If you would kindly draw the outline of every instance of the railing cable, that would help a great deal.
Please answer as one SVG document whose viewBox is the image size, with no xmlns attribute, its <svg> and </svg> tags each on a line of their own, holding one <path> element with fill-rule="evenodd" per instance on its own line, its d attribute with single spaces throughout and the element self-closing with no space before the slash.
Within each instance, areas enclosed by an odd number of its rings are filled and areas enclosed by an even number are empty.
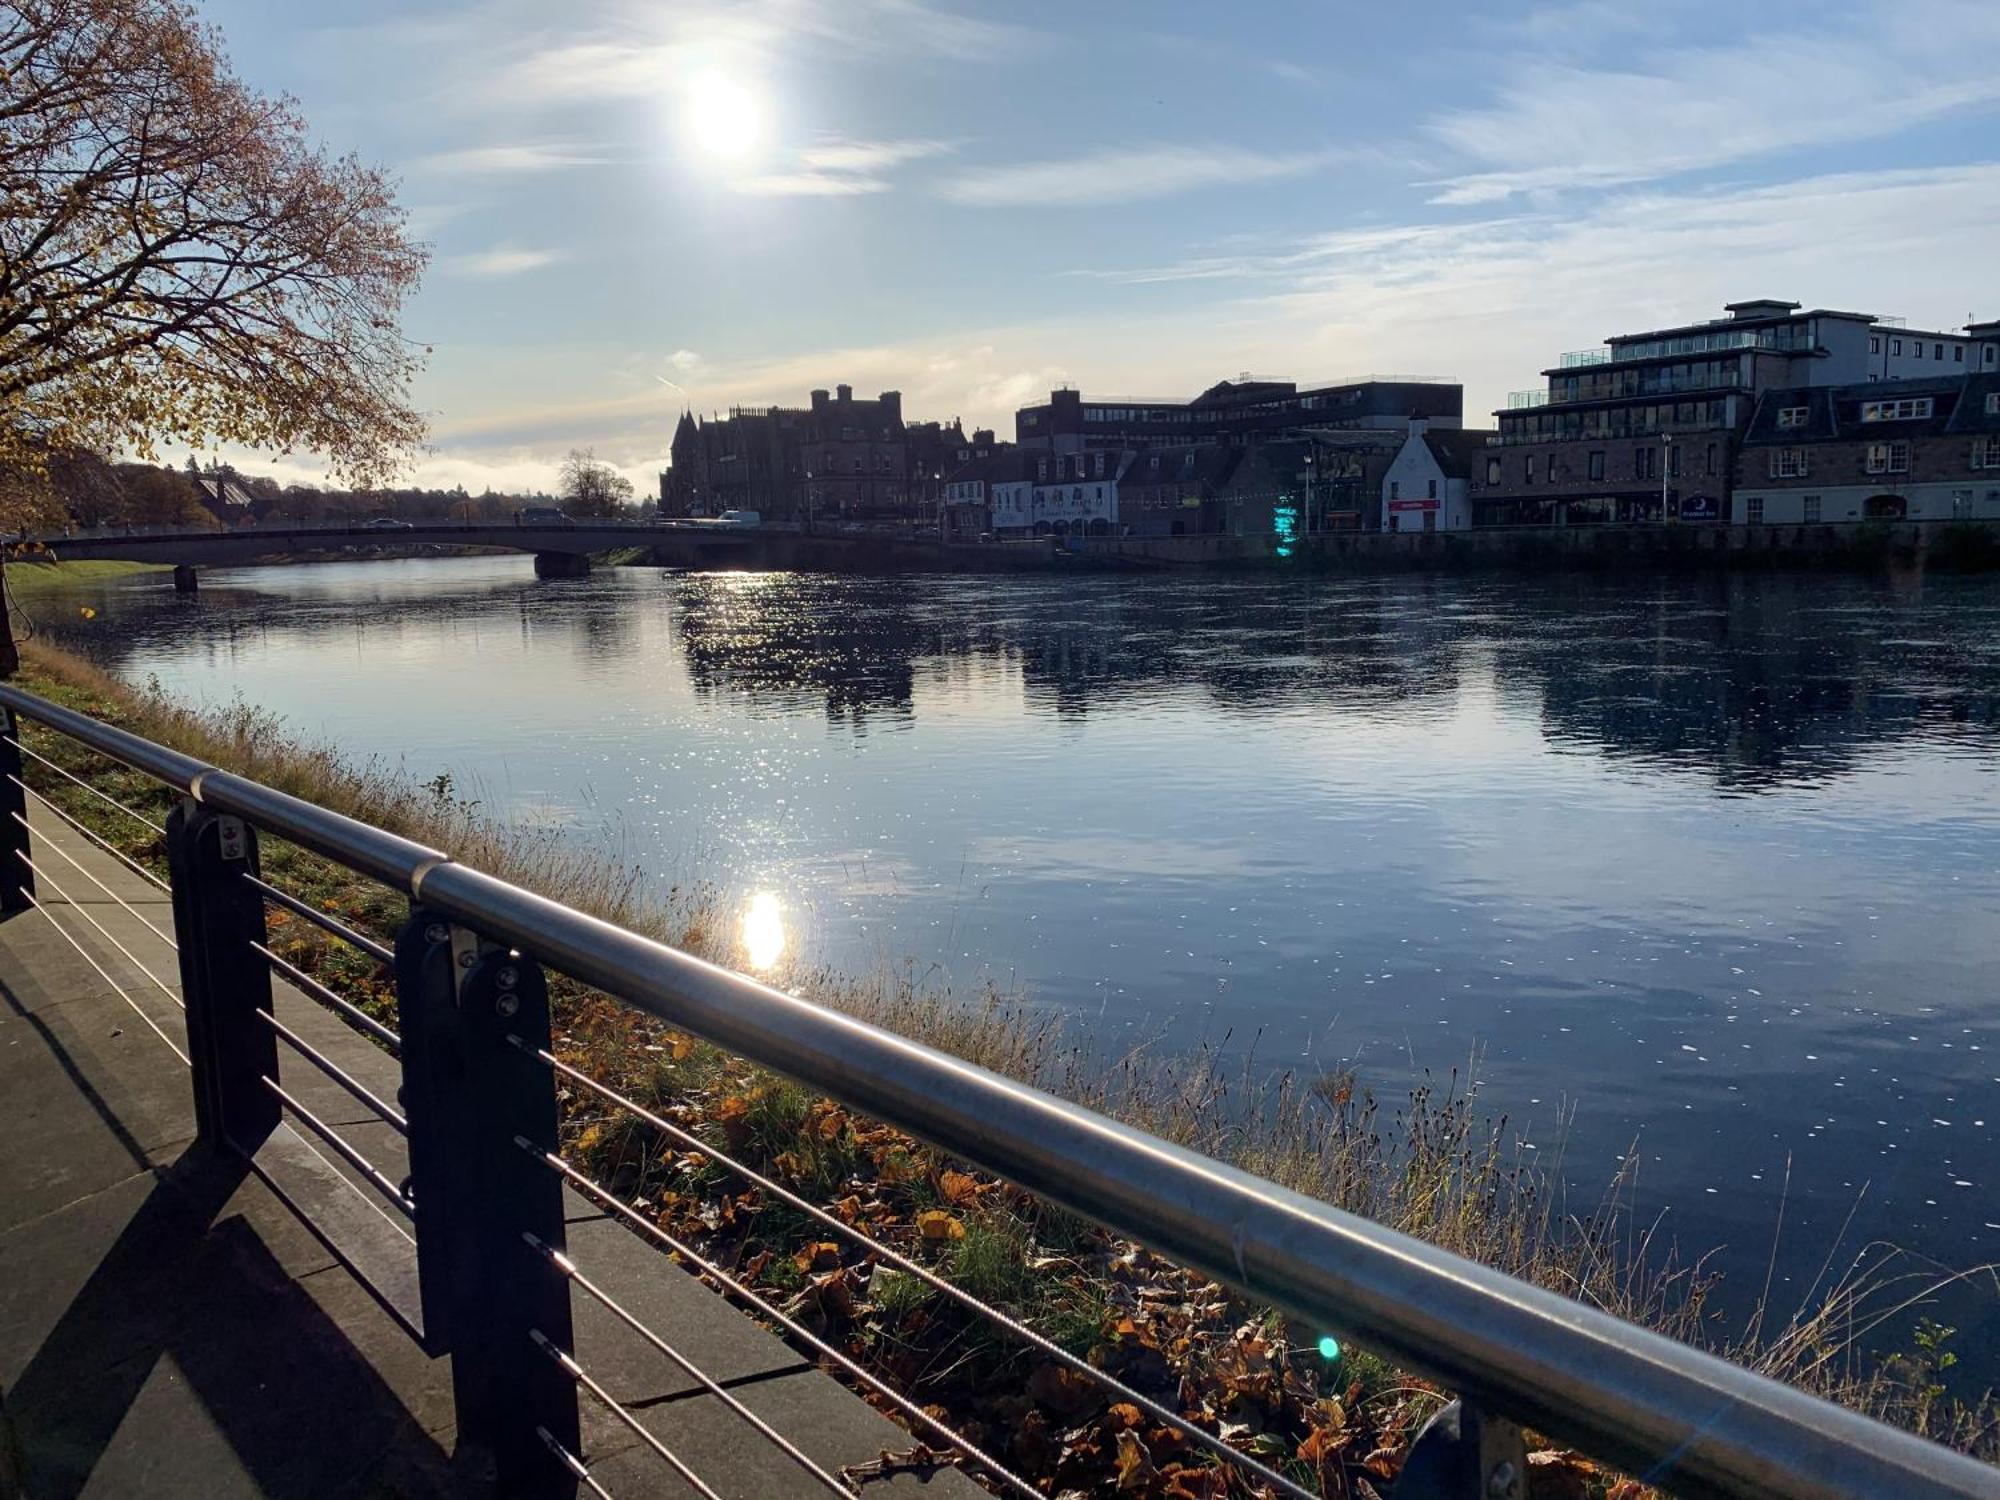
<svg viewBox="0 0 2000 1500">
<path fill-rule="evenodd" d="M 162 892 L 171 894 L 171 886 L 147 869 L 20 778 L 9 774 L 7 779 L 69 826 L 125 865 L 130 871 Z"/>
<path fill-rule="evenodd" d="M 174 938 L 157 926 L 66 850 L 46 839 L 42 839 L 45 846 L 64 860 L 100 890 L 104 895 L 138 921 L 171 949 L 178 952 L 179 944 Z M 9 813 L 24 829 L 32 832 L 32 826 L 22 813 Z"/>
<path fill-rule="evenodd" d="M 78 786 L 94 797 L 164 837 L 166 831 L 164 827 L 98 789 L 80 777 L 30 748 L 26 743 L 16 736 L 13 741 L 19 751 Z"/>
<path fill-rule="evenodd" d="M 311 1130 L 338 1153 L 376 1189 L 390 1204 L 413 1218 L 416 1206 L 364 1155 L 333 1128 L 309 1110 L 268 1075 L 260 1075 L 263 1083 Z"/>
<path fill-rule="evenodd" d="M 874 1252 L 897 1269 L 911 1275 L 1043 1353 L 1184 1434 L 1221 1459 L 1247 1471 L 1296 1500 L 1320 1500 L 1313 1494 L 1253 1457 L 1229 1446 L 1222 1438 L 1189 1421 L 1187 1417 L 1136 1390 L 919 1263 L 691 1133 L 559 1059 L 545 1049 L 531 1049 L 517 1037 L 509 1035 L 509 1042 L 603 1099 L 626 1110 L 689 1149 L 719 1163 L 839 1235 Z"/>
<path fill-rule="evenodd" d="M 306 994 L 330 1007 L 368 1034 L 392 1047 L 400 1049 L 401 1041 L 399 1034 L 369 1015 L 358 1007 L 262 944 L 252 941 L 248 945 L 276 968 L 285 979 Z"/>
<path fill-rule="evenodd" d="M 51 926 L 85 961 L 104 981 L 114 994 L 126 1004 L 167 1046 L 185 1066 L 192 1066 L 188 1054 L 165 1033 L 104 969 L 82 944 L 58 922 L 48 908 L 32 894 L 24 891 L 24 895 L 32 907 L 47 917 Z"/>
<path fill-rule="evenodd" d="M 622 1405 L 598 1382 L 586 1372 L 570 1353 L 559 1348 L 538 1329 L 530 1329 L 529 1336 L 536 1346 L 576 1382 L 587 1390 L 617 1418 L 671 1466 L 700 1494 L 710 1500 L 723 1499 L 681 1459 Z"/>
<path fill-rule="evenodd" d="M 672 1361 L 754 1428 L 829 1491 L 852 1500 L 854 1490 L 831 1474 L 771 1426 L 585 1275 L 566 1254 L 547 1245 L 533 1234 L 524 1232 L 523 1239 L 563 1274 L 620 1321 Z"/>
<path fill-rule="evenodd" d="M 516 1137 L 516 1144 L 542 1164 L 701 1271 L 730 1294 L 784 1328 L 791 1336 L 808 1346 L 977 1463 L 1011 1491 L 1032 1500 L 1046 1500 L 1046 1496 L 971 1441 L 861 1366 L 858 1362 L 811 1331 L 689 1245 L 652 1222 L 556 1155 L 542 1151 L 524 1137 Z"/>
<path fill-rule="evenodd" d="M 332 1061 L 269 1011 L 258 1009 L 254 1013 L 265 1022 L 303 1058 L 362 1103 L 378 1114 L 384 1122 L 406 1138 L 408 1134 L 408 1120 L 402 1113 Z"/>
<path fill-rule="evenodd" d="M 16 857 L 35 875 L 38 882 L 45 884 L 114 947 L 178 1009 L 185 1011 L 185 1003 L 178 993 L 137 958 L 58 883 L 39 867 L 23 851 L 15 850 Z"/>
<path fill-rule="evenodd" d="M 590 1472 L 583 1460 L 574 1454 L 543 1426 L 537 1426 L 535 1430 L 538 1437 L 567 1471 L 601 1500 L 613 1500 L 612 1496 Z"/>
<path fill-rule="evenodd" d="M 393 949 L 357 931 L 327 914 L 316 910 L 307 902 L 258 877 L 246 873 L 243 877 L 248 884 L 260 892 L 269 900 L 374 958 L 383 965 L 393 965 L 395 958 Z"/>
</svg>

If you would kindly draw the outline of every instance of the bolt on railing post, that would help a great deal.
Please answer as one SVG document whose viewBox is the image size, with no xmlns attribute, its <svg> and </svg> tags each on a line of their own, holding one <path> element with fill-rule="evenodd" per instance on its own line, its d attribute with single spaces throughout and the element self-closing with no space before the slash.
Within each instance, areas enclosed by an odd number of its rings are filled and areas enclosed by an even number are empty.
<svg viewBox="0 0 2000 1500">
<path fill-rule="evenodd" d="M 250 945 L 268 943 L 264 901 L 244 877 L 260 875 L 256 832 L 246 822 L 183 799 L 168 816 L 165 832 L 178 956 L 199 1137 L 210 1145 L 229 1145 L 246 1154 L 253 1153 L 280 1121 L 281 1105 L 264 1080 L 279 1077 L 275 1032 L 255 1015 L 272 1011 L 271 978 L 266 962 Z"/>
<path fill-rule="evenodd" d="M 6 869 L 0 872 L 0 914 L 31 909 L 34 890 L 33 873 L 26 861 L 31 854 L 28 829 L 23 821 L 27 815 L 23 763 L 18 741 L 20 722 L 12 708 L 0 708 L 0 817 L 6 825 L 0 832 L 0 856 L 6 860 Z"/>
<path fill-rule="evenodd" d="M 451 1357 L 461 1462 L 487 1471 L 502 1495 L 568 1496 L 577 1483 L 536 1431 L 541 1428 L 571 1452 L 579 1449 L 577 1391 L 570 1377 L 534 1344 L 536 1332 L 564 1352 L 573 1348 L 569 1281 L 529 1244 L 527 1235 L 558 1251 L 564 1243 L 562 1184 L 519 1144 L 543 1153 L 557 1149 L 554 1073 L 532 1054 L 551 1045 L 547 990 L 540 966 L 416 906 L 397 941 L 397 970 L 409 1145 L 425 1345 Z"/>
</svg>

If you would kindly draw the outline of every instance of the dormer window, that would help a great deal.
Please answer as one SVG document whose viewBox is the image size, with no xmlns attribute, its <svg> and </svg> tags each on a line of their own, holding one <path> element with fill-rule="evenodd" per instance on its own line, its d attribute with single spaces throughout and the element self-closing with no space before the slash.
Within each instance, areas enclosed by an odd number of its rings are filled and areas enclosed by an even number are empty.
<svg viewBox="0 0 2000 1500">
<path fill-rule="evenodd" d="M 1893 400 L 1863 402 L 1861 420 L 1865 423 L 1930 419 L 1934 410 L 1934 398 L 1924 397 Z"/>
<path fill-rule="evenodd" d="M 1790 429 L 1801 428 L 1807 425 L 1809 407 L 1803 406 L 1779 408 L 1777 415 L 1777 426 L 1781 429 Z"/>
</svg>

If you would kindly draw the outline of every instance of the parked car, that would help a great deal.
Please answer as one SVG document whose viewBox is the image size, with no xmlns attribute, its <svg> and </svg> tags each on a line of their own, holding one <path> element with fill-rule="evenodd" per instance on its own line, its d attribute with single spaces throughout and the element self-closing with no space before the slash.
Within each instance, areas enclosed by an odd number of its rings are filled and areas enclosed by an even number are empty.
<svg viewBox="0 0 2000 1500">
<path fill-rule="evenodd" d="M 720 526 L 737 527 L 757 527 L 762 524 L 760 512 L 752 510 L 729 509 L 721 513 L 716 519 L 716 524 Z"/>
<path fill-rule="evenodd" d="M 412 523 L 390 516 L 377 516 L 363 523 L 364 529 L 381 530 L 395 530 L 412 529 Z"/>
<path fill-rule="evenodd" d="M 554 507 L 527 507 L 515 512 L 516 524 L 524 528 L 537 527 L 573 529 L 576 523 L 568 514 Z"/>
</svg>

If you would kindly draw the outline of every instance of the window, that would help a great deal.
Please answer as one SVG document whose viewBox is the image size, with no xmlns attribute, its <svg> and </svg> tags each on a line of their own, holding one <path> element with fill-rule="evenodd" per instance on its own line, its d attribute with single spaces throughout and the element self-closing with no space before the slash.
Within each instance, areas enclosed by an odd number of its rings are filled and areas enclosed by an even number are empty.
<svg viewBox="0 0 2000 1500">
<path fill-rule="evenodd" d="M 1392 501 L 1400 499 L 1400 482 L 1396 480 L 1391 480 L 1389 487 L 1389 497 Z"/>
<path fill-rule="evenodd" d="M 1635 450 L 1635 476 L 1642 480 L 1653 478 L 1656 474 L 1656 452 L 1650 445 Z"/>
<path fill-rule="evenodd" d="M 1809 407 L 1804 406 L 1779 408 L 1777 415 L 1777 426 L 1781 429 L 1792 429 L 1804 427 L 1807 423 Z"/>
<path fill-rule="evenodd" d="M 1975 440 L 1973 445 L 1970 466 L 1976 469 L 2000 469 L 2000 436 L 1986 436 Z"/>
<path fill-rule="evenodd" d="M 1106 454 L 1100 450 L 1095 457 L 1095 472 L 1097 477 L 1104 477 L 1106 466 Z"/>
<path fill-rule="evenodd" d="M 1804 522 L 1810 524 L 1819 522 L 1821 518 L 1821 497 L 1817 495 L 1808 495 L 1803 497 L 1802 506 L 1802 518 Z"/>
<path fill-rule="evenodd" d="M 1501 460 L 1496 457 L 1490 457 L 1487 461 L 1486 482 L 1489 486 L 1498 486 L 1501 482 Z M 1989 397 L 1989 409 L 1993 409 L 1991 404 L 2000 398 L 2000 397 Z"/>
<path fill-rule="evenodd" d="M 1678 479 L 1681 473 L 1681 447 L 1675 446 L 1668 449 L 1668 469 L 1670 477 Z"/>
<path fill-rule="evenodd" d="M 1902 341 L 1898 339 L 1891 340 L 1891 349 L 1890 351 L 1893 356 L 1900 356 L 1902 353 Z"/>
<path fill-rule="evenodd" d="M 1792 478 L 1805 477 L 1808 471 L 1807 462 L 1807 450 L 1802 447 L 1785 447 L 1774 450 L 1771 457 L 1770 474 L 1772 478 Z"/>
<path fill-rule="evenodd" d="M 1037 458 L 1037 480 L 1044 481 L 1048 480 L 1048 460 L 1044 458 Z"/>
<path fill-rule="evenodd" d="M 1951 499 L 1953 519 L 1958 520 L 1969 518 L 1972 512 L 1972 493 L 1968 491 L 1954 491 Z"/>
<path fill-rule="evenodd" d="M 1870 337 L 1869 346 L 1869 350 L 1870 354 L 1880 354 L 1882 341 L 1879 336 Z"/>
<path fill-rule="evenodd" d="M 1531 454 L 1524 457 L 1524 482 L 1528 484 L 1534 483 L 1536 462 L 1535 456 Z"/>
<path fill-rule="evenodd" d="M 1587 454 L 1587 477 L 1593 481 L 1602 481 L 1605 477 L 1605 453 L 1601 450 L 1593 450 Z"/>
<path fill-rule="evenodd" d="M 1427 481 L 1427 498 L 1433 499 L 1437 498 L 1437 482 L 1434 478 Z"/>
<path fill-rule="evenodd" d="M 1941 342 L 1934 345 L 1934 361 L 1942 362 L 1944 356 L 1944 346 Z"/>
<path fill-rule="evenodd" d="M 1964 355 L 1964 347 L 1956 344 L 1952 346 L 1953 359 L 1954 363 L 1963 363 Z"/>
<path fill-rule="evenodd" d="M 1861 418 L 1864 423 L 1907 420 L 1928 419 L 1933 415 L 1934 407 L 1933 397 L 1863 402 Z"/>
<path fill-rule="evenodd" d="M 1764 503 L 1762 496 L 1748 496 L 1746 500 L 1746 521 L 1752 524 L 1758 524 L 1763 521 Z"/>
<path fill-rule="evenodd" d="M 1715 476 L 1717 469 L 1717 445 L 1711 442 L 1707 447 L 1706 455 L 1705 474 L 1709 477 Z"/>
<path fill-rule="evenodd" d="M 1992 392 L 1987 395 L 1985 401 L 1985 410 L 1988 415 L 2000 415 L 2000 392 Z"/>
<path fill-rule="evenodd" d="M 1871 474 L 1905 473 L 1909 470 L 1910 446 L 1907 441 L 1873 443 L 1869 445 L 1866 458 L 1867 472 Z"/>
</svg>

